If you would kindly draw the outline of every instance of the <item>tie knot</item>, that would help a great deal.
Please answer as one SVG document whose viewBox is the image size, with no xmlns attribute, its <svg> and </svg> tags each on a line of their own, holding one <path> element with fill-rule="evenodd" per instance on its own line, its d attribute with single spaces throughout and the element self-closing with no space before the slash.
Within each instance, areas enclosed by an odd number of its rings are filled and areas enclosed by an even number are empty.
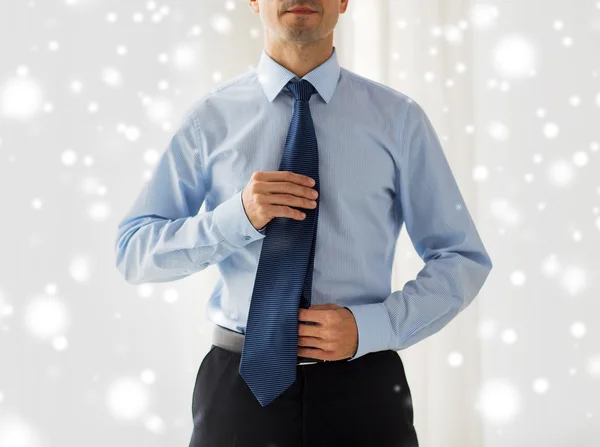
<svg viewBox="0 0 600 447">
<path fill-rule="evenodd" d="M 287 84 L 288 88 L 291 92 L 296 100 L 304 101 L 308 101 L 313 93 L 315 92 L 314 86 L 310 82 L 306 80 L 302 80 L 298 82 L 293 82 L 291 81 Z"/>
</svg>

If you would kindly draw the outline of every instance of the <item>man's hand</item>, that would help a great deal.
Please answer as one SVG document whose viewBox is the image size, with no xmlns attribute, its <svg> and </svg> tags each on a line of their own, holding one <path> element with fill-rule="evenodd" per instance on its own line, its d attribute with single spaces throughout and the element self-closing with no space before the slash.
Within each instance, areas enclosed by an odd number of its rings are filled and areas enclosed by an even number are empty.
<svg viewBox="0 0 600 447">
<path fill-rule="evenodd" d="M 297 220 L 304 220 L 303 212 L 295 208 L 316 209 L 318 192 L 312 187 L 316 186 L 313 178 L 288 171 L 258 171 L 253 173 L 249 182 L 245 187 L 242 193 L 242 204 L 249 221 L 257 230 L 263 228 L 275 217 L 285 217 Z"/>
<path fill-rule="evenodd" d="M 358 329 L 352 311 L 334 304 L 324 304 L 322 305 L 314 305 L 307 309 L 299 308 L 298 356 L 331 361 L 347 359 L 353 357 L 358 347 Z"/>
</svg>

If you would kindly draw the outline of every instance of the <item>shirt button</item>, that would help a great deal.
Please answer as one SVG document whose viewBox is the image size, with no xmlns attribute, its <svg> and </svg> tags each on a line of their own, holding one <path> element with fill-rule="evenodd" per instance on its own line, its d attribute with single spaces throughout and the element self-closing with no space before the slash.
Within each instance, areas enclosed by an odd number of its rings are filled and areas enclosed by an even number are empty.
<svg viewBox="0 0 600 447">
<path fill-rule="evenodd" d="M 245 240 L 249 240 L 250 238 L 250 236 L 245 236 L 244 238 Z"/>
<path fill-rule="evenodd" d="M 209 263 L 207 262 L 203 264 L 205 267 L 209 265 Z"/>
</svg>

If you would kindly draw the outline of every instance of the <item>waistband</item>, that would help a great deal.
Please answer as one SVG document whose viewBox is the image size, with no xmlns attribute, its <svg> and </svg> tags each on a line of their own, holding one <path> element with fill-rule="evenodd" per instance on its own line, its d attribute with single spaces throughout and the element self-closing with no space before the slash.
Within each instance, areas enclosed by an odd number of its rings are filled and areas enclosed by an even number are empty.
<svg viewBox="0 0 600 447">
<path fill-rule="evenodd" d="M 214 324 L 212 336 L 212 344 L 229 351 L 240 354 L 242 353 L 245 335 L 236 331 Z M 326 360 L 316 359 L 299 356 L 297 358 L 297 365 L 305 365 L 328 362 Z"/>
</svg>

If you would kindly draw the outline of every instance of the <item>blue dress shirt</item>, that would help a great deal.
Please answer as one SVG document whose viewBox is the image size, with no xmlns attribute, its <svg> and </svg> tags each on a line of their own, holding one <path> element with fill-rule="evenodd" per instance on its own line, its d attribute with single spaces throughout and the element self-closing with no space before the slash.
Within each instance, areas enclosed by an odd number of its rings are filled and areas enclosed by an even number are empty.
<svg viewBox="0 0 600 447">
<path fill-rule="evenodd" d="M 358 327 L 358 348 L 351 361 L 373 351 L 404 349 L 439 331 L 473 300 L 493 268 L 431 123 L 421 106 L 404 94 L 339 66 L 335 46 L 329 59 L 303 77 L 318 90 L 309 101 L 319 148 L 320 206 L 314 265 L 312 304 L 335 303 L 352 311 Z M 212 322 L 244 334 L 264 233 L 254 228 L 244 211 L 241 194 L 255 171 L 278 171 L 293 111 L 293 96 L 284 86 L 297 76 L 273 60 L 263 49 L 258 67 L 223 83 L 191 104 L 149 179 L 119 224 L 115 244 L 116 266 L 129 284 L 169 282 L 217 265 L 221 276 L 207 303 L 207 318 Z M 404 223 L 416 252 L 426 263 L 415 279 L 407 282 L 401 290 L 391 291 L 391 275 L 397 239 Z"/>
</svg>

